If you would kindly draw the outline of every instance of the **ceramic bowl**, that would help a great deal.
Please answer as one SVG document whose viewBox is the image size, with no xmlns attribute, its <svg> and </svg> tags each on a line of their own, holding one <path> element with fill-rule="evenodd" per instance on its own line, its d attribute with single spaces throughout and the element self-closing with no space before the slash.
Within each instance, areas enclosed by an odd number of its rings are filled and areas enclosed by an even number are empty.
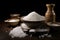
<svg viewBox="0 0 60 40">
<path fill-rule="evenodd" d="M 10 20 L 5 20 L 6 23 L 7 21 L 10 25 L 14 26 L 18 24 L 20 20 L 18 19 L 8 19 Z"/>
</svg>

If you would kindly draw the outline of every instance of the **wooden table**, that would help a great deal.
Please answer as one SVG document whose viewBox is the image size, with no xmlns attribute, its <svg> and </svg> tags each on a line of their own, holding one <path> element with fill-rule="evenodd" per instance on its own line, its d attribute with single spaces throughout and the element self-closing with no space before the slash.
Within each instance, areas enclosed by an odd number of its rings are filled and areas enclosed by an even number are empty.
<svg viewBox="0 0 60 40">
<path fill-rule="evenodd" d="M 52 31 L 53 36 L 50 38 L 45 37 L 45 38 L 32 37 L 28 36 L 24 38 L 12 38 L 8 35 L 10 30 L 12 29 L 8 27 L 9 25 L 9 24 L 4 22 L 0 22 L 0 40 L 60 40 L 60 32 L 59 34 L 60 30 L 58 31 L 54 31 L 56 32 Z M 50 27 L 53 29 L 51 30 L 55 29 L 58 30 L 56 29 L 60 29 L 59 27 Z M 7 33 L 6 31 L 7 29 Z M 57 36 L 56 37 L 56 35 L 57 35 Z"/>
</svg>

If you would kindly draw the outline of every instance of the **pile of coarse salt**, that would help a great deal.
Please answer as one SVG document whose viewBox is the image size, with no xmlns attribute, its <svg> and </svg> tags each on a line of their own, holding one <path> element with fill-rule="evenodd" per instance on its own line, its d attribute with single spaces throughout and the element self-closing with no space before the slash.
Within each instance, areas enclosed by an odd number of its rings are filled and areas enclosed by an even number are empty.
<svg viewBox="0 0 60 40">
<path fill-rule="evenodd" d="M 22 18 L 23 20 L 30 21 L 40 21 L 45 20 L 45 17 L 40 15 L 34 11 L 30 13 L 26 16 Z"/>
<path fill-rule="evenodd" d="M 14 28 L 10 31 L 9 35 L 13 38 L 16 37 L 23 38 L 21 37 L 26 37 L 27 35 L 28 34 L 24 33 L 21 27 L 22 26 L 18 26 Z"/>
</svg>

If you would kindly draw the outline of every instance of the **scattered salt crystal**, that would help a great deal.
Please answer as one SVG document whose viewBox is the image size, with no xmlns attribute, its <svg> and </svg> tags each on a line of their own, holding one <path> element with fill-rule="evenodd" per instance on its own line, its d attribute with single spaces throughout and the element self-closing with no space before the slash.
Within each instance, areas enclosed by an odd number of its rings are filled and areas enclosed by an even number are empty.
<svg viewBox="0 0 60 40">
<path fill-rule="evenodd" d="M 30 29 L 25 23 L 21 23 L 21 29 L 22 27 L 23 31 L 28 31 L 26 30 Z"/>
<path fill-rule="evenodd" d="M 25 29 L 30 29 L 25 23 L 21 23 L 21 27 Z"/>
<path fill-rule="evenodd" d="M 22 28 L 20 26 L 18 27 L 12 29 L 14 30 L 11 30 L 9 34 L 12 38 L 17 37 L 21 38 L 27 36 L 27 34 L 23 32 Z"/>
<path fill-rule="evenodd" d="M 40 21 L 45 20 L 45 17 L 40 15 L 34 11 L 30 13 L 26 16 L 22 18 L 23 20 L 32 21 Z"/>
<path fill-rule="evenodd" d="M 46 36 L 42 35 L 40 36 L 43 38 Z"/>
<path fill-rule="evenodd" d="M 49 29 L 36 29 L 37 32 L 42 32 L 49 31 Z"/>
<path fill-rule="evenodd" d="M 34 29 L 30 29 L 29 32 L 36 32 L 36 30 Z"/>
<path fill-rule="evenodd" d="M 48 35 L 47 37 L 52 37 L 52 35 Z"/>
<path fill-rule="evenodd" d="M 49 34 L 44 34 L 44 36 L 47 36 Z"/>
</svg>

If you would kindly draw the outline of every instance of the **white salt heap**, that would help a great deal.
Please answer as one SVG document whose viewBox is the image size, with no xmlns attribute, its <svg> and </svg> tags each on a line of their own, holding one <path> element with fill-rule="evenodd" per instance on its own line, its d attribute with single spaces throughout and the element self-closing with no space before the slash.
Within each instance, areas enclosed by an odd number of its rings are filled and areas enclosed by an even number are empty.
<svg viewBox="0 0 60 40">
<path fill-rule="evenodd" d="M 31 29 L 24 23 L 22 23 L 21 26 L 25 32 L 26 31 L 29 29 Z"/>
<path fill-rule="evenodd" d="M 12 29 L 14 30 L 11 30 L 9 34 L 12 38 L 17 37 L 21 38 L 27 36 L 27 34 L 23 32 L 22 28 L 20 26 L 18 27 Z"/>
<path fill-rule="evenodd" d="M 30 13 L 26 16 L 22 18 L 23 20 L 30 21 L 40 21 L 45 20 L 45 17 L 40 15 L 34 11 Z"/>
</svg>

